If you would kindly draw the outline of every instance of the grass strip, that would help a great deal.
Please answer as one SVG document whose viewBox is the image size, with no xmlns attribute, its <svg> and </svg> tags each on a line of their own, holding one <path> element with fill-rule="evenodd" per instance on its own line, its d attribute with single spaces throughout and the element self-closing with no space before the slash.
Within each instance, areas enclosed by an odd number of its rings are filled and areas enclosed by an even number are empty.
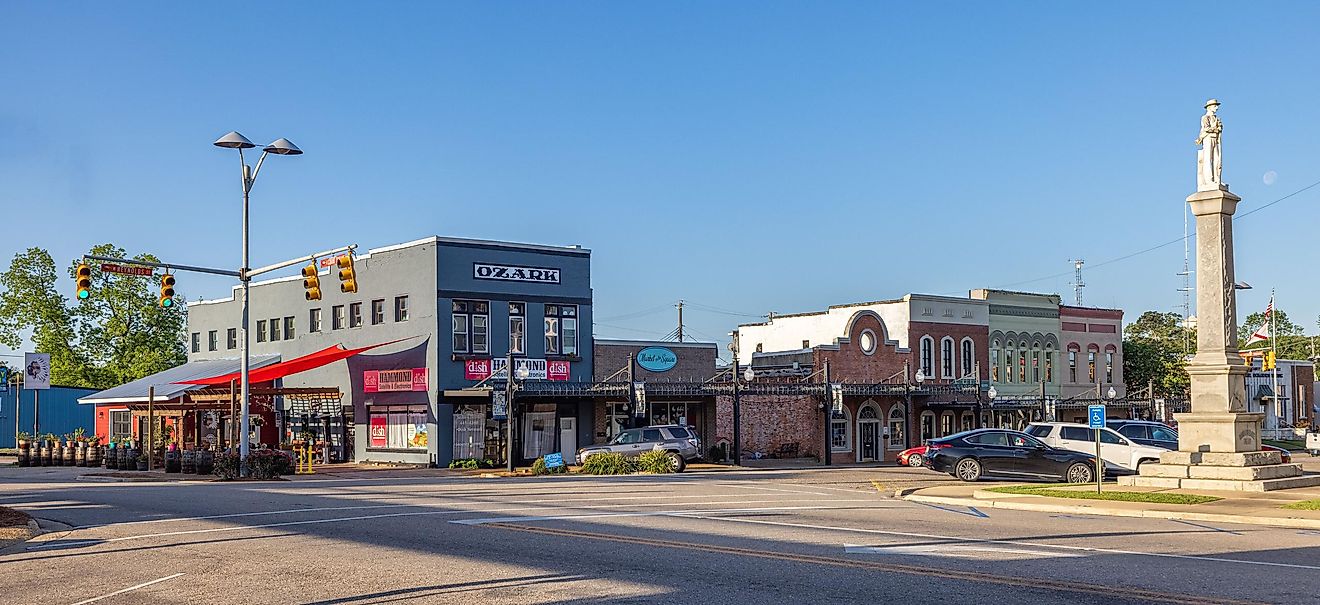
<svg viewBox="0 0 1320 605">
<path fill-rule="evenodd" d="M 1023 485 L 988 488 L 986 491 L 1001 493 L 1076 499 L 1173 504 L 1200 504 L 1219 500 L 1222 498 L 1210 496 L 1157 492 L 1104 491 L 1099 493 L 1092 491 L 1079 491 Z"/>
<path fill-rule="evenodd" d="M 1296 510 L 1320 510 L 1320 499 L 1313 499 L 1311 500 L 1305 500 L 1285 505 L 1281 508 Z"/>
</svg>

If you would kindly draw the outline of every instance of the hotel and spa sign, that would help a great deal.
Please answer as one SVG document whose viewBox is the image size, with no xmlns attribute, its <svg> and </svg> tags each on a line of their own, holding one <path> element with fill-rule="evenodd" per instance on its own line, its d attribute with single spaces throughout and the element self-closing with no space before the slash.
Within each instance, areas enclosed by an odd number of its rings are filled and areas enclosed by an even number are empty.
<svg viewBox="0 0 1320 605">
<path fill-rule="evenodd" d="M 423 392 L 428 391 L 427 368 L 414 368 L 413 369 L 391 370 L 370 370 L 364 371 L 364 392 L 369 393 L 392 392 Z"/>
<path fill-rule="evenodd" d="M 554 268 L 534 267 L 481 263 L 473 263 L 473 275 L 474 279 L 526 282 L 549 284 L 560 284 L 560 269 Z"/>
</svg>

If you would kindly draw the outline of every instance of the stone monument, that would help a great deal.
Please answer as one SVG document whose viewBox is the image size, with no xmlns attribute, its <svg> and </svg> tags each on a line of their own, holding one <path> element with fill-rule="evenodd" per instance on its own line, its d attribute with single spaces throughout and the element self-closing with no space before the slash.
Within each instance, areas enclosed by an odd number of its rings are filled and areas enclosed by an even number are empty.
<svg viewBox="0 0 1320 605">
<path fill-rule="evenodd" d="M 1174 415 L 1179 427 L 1179 451 L 1163 453 L 1159 464 L 1142 464 L 1140 475 L 1118 478 L 1121 485 L 1218 490 L 1263 491 L 1320 484 L 1320 476 L 1302 476 L 1301 464 L 1281 464 L 1280 453 L 1261 451 L 1260 432 L 1264 414 L 1247 412 L 1245 378 L 1248 368 L 1237 347 L 1232 217 L 1241 198 L 1231 193 L 1223 182 L 1220 143 L 1222 123 L 1216 113 L 1220 103 L 1213 99 L 1207 102 L 1198 137 L 1197 191 L 1186 199 L 1196 219 L 1197 352 L 1188 365 L 1191 382 L 1191 412 Z"/>
</svg>

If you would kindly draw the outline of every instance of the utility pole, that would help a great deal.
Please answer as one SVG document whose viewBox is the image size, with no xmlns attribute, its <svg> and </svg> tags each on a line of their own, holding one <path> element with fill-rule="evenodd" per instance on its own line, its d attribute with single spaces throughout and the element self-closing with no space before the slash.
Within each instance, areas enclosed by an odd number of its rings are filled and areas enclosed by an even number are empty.
<svg viewBox="0 0 1320 605">
<path fill-rule="evenodd" d="M 680 299 L 676 304 L 678 315 L 677 338 L 678 342 L 682 343 L 684 340 L 684 324 L 683 317 L 684 301 Z"/>
<path fill-rule="evenodd" d="M 1191 315 L 1191 289 L 1190 277 L 1191 273 L 1190 264 L 1189 237 L 1190 237 L 1188 216 L 1189 212 L 1189 206 L 1184 204 L 1184 236 L 1183 240 L 1184 248 L 1183 270 L 1178 275 L 1182 277 L 1182 287 L 1178 289 L 1182 294 L 1183 300 L 1182 304 L 1183 310 L 1183 335 L 1184 355 L 1190 354 L 1190 331 L 1187 326 Z"/>
<path fill-rule="evenodd" d="M 732 396 L 733 424 L 733 454 L 732 458 L 734 466 L 741 466 L 741 417 L 740 394 L 740 381 L 739 360 L 735 355 L 732 365 L 732 379 L 733 383 Z"/>
<path fill-rule="evenodd" d="M 515 469 L 513 454 L 515 409 L 514 408 L 514 358 L 511 350 L 507 355 L 505 372 L 506 376 L 505 394 L 506 402 L 506 471 L 512 475 Z"/>
<path fill-rule="evenodd" d="M 831 380 L 829 360 L 825 359 L 823 363 L 824 393 L 823 404 L 822 408 L 823 414 L 823 425 L 824 433 L 822 461 L 824 466 L 829 466 L 831 462 L 832 445 L 830 432 L 833 403 L 833 392 Z"/>
</svg>

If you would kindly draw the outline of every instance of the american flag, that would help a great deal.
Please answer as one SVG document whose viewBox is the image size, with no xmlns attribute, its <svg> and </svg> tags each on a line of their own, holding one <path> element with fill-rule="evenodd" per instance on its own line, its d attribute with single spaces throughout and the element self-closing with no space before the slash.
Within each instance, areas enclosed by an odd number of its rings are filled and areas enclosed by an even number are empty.
<svg viewBox="0 0 1320 605">
<path fill-rule="evenodd" d="M 1267 306 L 1263 323 L 1261 327 L 1247 340 L 1246 345 L 1249 346 L 1255 343 L 1265 341 L 1271 339 L 1270 327 L 1273 308 L 1274 297 L 1273 293 Z"/>
</svg>

